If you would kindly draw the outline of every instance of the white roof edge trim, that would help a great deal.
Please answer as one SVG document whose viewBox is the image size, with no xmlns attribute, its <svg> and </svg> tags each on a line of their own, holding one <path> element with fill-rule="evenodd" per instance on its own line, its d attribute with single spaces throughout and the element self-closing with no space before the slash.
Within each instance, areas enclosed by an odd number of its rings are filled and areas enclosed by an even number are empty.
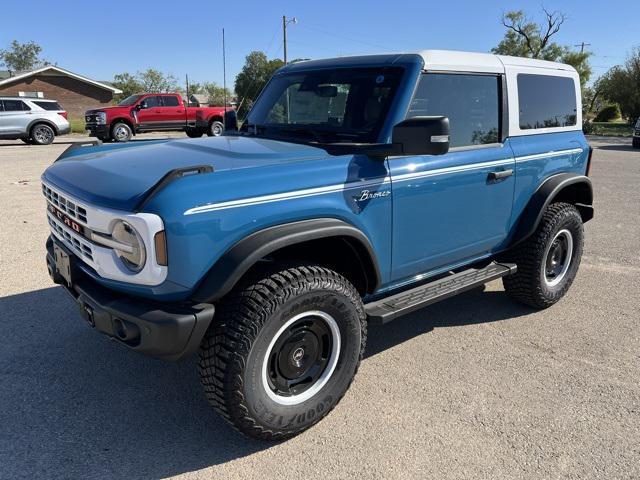
<svg viewBox="0 0 640 480">
<path fill-rule="evenodd" d="M 0 85 L 29 77 L 43 72 L 49 70 L 54 70 L 86 83 L 88 83 L 113 92 L 114 94 L 118 94 L 122 93 L 122 90 L 88 78 L 53 65 L 49 65 L 35 70 L 1 80 L 0 81 Z"/>
</svg>

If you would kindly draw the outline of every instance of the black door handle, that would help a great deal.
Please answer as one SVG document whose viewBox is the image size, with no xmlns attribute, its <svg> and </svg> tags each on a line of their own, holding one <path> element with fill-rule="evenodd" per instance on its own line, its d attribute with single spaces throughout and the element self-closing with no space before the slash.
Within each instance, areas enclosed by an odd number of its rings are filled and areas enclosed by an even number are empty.
<svg viewBox="0 0 640 480">
<path fill-rule="evenodd" d="M 498 180 L 509 177 L 513 174 L 513 169 L 506 169 L 506 170 L 490 172 L 488 175 L 488 179 L 491 180 Z"/>
</svg>

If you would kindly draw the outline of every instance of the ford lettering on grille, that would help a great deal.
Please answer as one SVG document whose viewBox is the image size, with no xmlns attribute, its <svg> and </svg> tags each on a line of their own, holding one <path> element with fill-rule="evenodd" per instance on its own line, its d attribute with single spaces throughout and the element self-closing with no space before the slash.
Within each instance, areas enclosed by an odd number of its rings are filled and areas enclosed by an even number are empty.
<svg viewBox="0 0 640 480">
<path fill-rule="evenodd" d="M 48 208 L 51 213 L 61 222 L 65 225 L 73 230 L 80 235 L 84 235 L 84 227 L 77 222 L 73 220 L 67 215 L 62 212 L 52 205 L 48 203 Z"/>
</svg>

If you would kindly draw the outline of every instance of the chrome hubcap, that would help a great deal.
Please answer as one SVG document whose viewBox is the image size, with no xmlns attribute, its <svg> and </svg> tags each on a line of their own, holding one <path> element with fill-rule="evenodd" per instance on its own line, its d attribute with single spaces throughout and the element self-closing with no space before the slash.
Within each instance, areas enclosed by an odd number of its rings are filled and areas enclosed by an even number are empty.
<svg viewBox="0 0 640 480">
<path fill-rule="evenodd" d="M 114 131 L 116 139 L 120 140 L 124 140 L 128 138 L 129 134 L 128 128 L 121 126 L 117 128 L 116 127 L 115 133 Z"/>
<path fill-rule="evenodd" d="M 281 405 L 294 405 L 304 402 L 319 392 L 326 384 L 335 370 L 339 356 L 341 340 L 340 330 L 334 318 L 325 312 L 319 311 L 309 311 L 297 315 L 288 320 L 276 333 L 270 343 L 263 360 L 262 371 L 262 384 L 269 398 Z"/>
<path fill-rule="evenodd" d="M 570 230 L 562 229 L 555 236 L 547 249 L 545 257 L 544 276 L 545 283 L 549 287 L 554 287 L 561 283 L 565 276 L 571 263 L 573 251 L 573 238 Z"/>
</svg>

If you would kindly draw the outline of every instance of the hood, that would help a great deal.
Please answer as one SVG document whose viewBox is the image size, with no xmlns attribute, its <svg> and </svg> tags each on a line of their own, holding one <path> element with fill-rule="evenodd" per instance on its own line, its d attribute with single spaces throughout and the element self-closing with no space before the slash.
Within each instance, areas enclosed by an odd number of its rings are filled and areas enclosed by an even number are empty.
<svg viewBox="0 0 640 480">
<path fill-rule="evenodd" d="M 111 105 L 113 106 L 109 106 L 93 109 L 87 110 L 84 115 L 88 115 L 103 111 L 124 110 L 129 110 L 133 108 L 133 106 L 125 106 Z"/>
<path fill-rule="evenodd" d="M 132 211 L 148 191 L 173 169 L 204 165 L 210 165 L 216 172 L 323 158 L 327 156 L 326 151 L 315 147 L 272 140 L 240 136 L 224 136 L 200 139 L 148 141 L 75 148 L 64 154 L 44 172 L 43 179 L 73 196 L 90 204 L 119 210 Z"/>
</svg>

